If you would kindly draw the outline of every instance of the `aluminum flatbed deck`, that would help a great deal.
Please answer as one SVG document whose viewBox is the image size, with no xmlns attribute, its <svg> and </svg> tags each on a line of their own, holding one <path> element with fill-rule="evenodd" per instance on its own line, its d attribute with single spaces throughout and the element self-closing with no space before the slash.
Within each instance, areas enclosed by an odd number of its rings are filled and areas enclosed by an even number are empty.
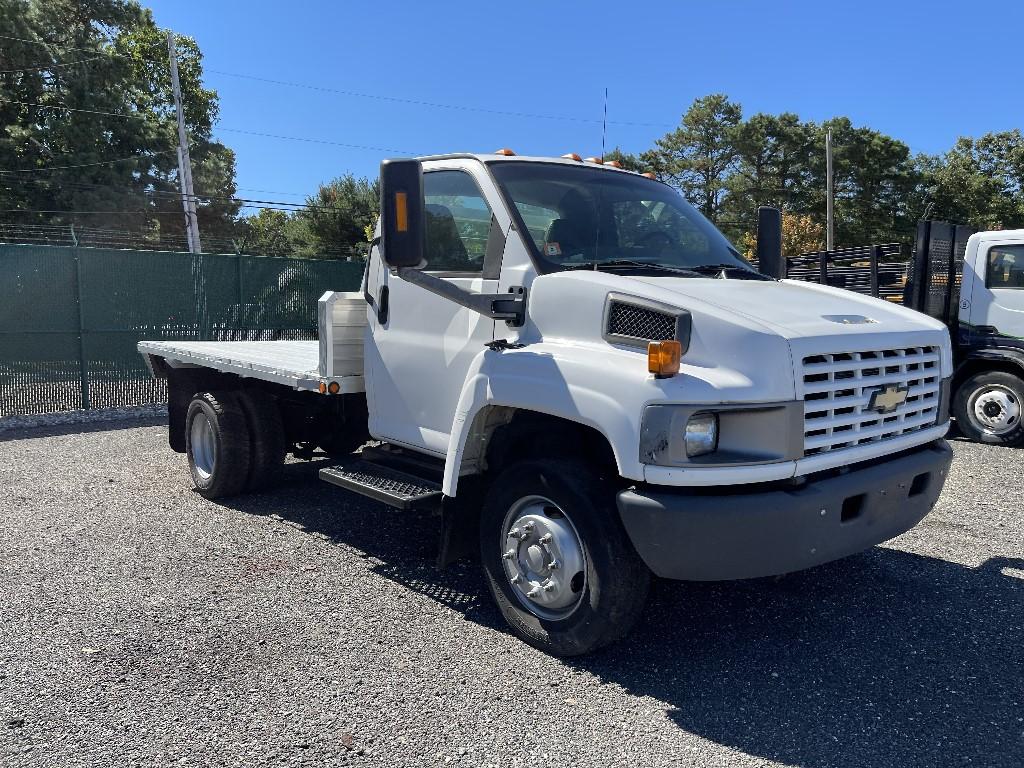
<svg viewBox="0 0 1024 768">
<path fill-rule="evenodd" d="M 162 358 L 171 368 L 200 367 L 285 385 L 298 390 L 317 390 L 325 378 L 321 373 L 319 343 L 315 341 L 284 340 L 280 341 L 235 341 L 231 342 L 171 341 L 142 341 L 138 343 L 138 351 L 143 354 L 152 369 L 151 357 Z M 330 379 L 340 385 L 340 394 L 365 392 L 363 376 L 335 376 Z"/>
</svg>

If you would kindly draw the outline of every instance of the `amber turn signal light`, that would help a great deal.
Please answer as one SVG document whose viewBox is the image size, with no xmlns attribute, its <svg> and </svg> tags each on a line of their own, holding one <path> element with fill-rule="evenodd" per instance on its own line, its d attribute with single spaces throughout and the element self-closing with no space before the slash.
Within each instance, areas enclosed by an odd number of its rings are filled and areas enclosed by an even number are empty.
<svg viewBox="0 0 1024 768">
<path fill-rule="evenodd" d="M 406 192 L 395 192 L 395 229 L 399 232 L 408 232 L 408 201 Z"/>
<path fill-rule="evenodd" d="M 649 371 L 657 378 L 665 378 L 673 376 L 679 372 L 682 349 L 680 341 L 676 340 L 654 341 L 648 344 L 648 359 Z"/>
</svg>

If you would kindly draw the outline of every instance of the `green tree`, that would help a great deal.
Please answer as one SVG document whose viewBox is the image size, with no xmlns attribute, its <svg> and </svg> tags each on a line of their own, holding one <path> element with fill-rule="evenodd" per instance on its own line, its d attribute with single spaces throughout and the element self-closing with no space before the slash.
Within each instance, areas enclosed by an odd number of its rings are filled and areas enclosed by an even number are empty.
<svg viewBox="0 0 1024 768">
<path fill-rule="evenodd" d="M 0 50 L 0 123 L 1 209 L 74 212 L 70 213 L 0 214 L 13 223 L 69 223 L 161 233 L 182 240 L 183 216 L 177 190 L 176 129 L 164 32 L 157 28 L 150 13 L 132 0 L 0 0 L 0 33 L 31 42 L 5 41 Z M 202 86 L 201 54 L 193 39 L 180 36 L 177 41 L 185 117 L 189 132 L 196 190 L 200 197 L 200 228 L 205 236 L 232 235 L 239 206 L 234 197 L 234 154 L 211 137 L 218 112 L 217 93 Z"/>
<path fill-rule="evenodd" d="M 1019 129 L 1010 131 L 986 134 L 976 139 L 961 137 L 949 152 L 931 167 L 929 177 L 933 216 L 960 223 L 968 223 L 978 229 L 1003 229 L 1024 227 L 1024 137 Z"/>
<path fill-rule="evenodd" d="M 640 156 L 622 151 L 619 147 L 616 147 L 604 155 L 605 162 L 610 162 L 612 161 L 620 163 L 624 169 L 637 172 L 646 172 L 650 170 L 640 157 Z"/>
<path fill-rule="evenodd" d="M 726 194 L 728 178 L 735 169 L 737 160 L 737 132 L 742 116 L 741 107 L 722 94 L 713 94 L 695 100 L 683 116 L 679 127 L 656 141 L 655 147 L 641 155 L 642 162 L 650 167 L 660 179 L 680 189 L 687 199 L 712 221 L 717 221 Z"/>
<path fill-rule="evenodd" d="M 806 203 L 802 210 L 824 213 L 826 206 L 825 132 L 831 128 L 833 139 L 836 231 L 836 246 L 844 246 L 895 241 L 908 242 L 912 239 L 916 220 L 921 211 L 917 203 L 924 180 L 907 144 L 867 127 L 855 127 L 847 117 L 832 119 L 815 127 L 815 146 L 822 148 L 811 154 L 811 176 Z"/>
<path fill-rule="evenodd" d="M 306 207 L 297 214 L 297 218 L 306 226 L 309 236 L 308 243 L 303 249 L 303 256 L 329 258 L 348 257 L 365 258 L 367 238 L 367 227 L 372 227 L 378 215 L 380 195 L 379 182 L 375 179 L 358 178 L 349 173 L 319 187 L 318 193 L 306 199 Z"/>
<path fill-rule="evenodd" d="M 736 167 L 727 182 L 727 195 L 723 205 L 723 217 L 729 228 L 750 232 L 756 229 L 756 207 L 768 205 L 781 208 L 793 213 L 810 213 L 809 191 L 812 181 L 809 160 L 814 150 L 815 131 L 813 126 L 803 122 L 794 113 L 784 113 L 778 116 L 759 113 L 740 124 L 735 131 Z"/>
<path fill-rule="evenodd" d="M 290 236 L 289 227 L 292 218 L 284 211 L 272 209 L 261 209 L 258 214 L 247 218 L 245 222 L 245 232 L 240 249 L 244 253 L 269 256 L 287 256 L 293 253 L 295 245 Z"/>
</svg>

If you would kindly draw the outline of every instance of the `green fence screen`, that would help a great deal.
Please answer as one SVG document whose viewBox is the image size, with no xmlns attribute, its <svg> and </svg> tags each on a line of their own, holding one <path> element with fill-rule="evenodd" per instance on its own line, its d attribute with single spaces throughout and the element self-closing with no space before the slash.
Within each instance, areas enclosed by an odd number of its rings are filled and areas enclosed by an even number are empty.
<svg viewBox="0 0 1024 768">
<path fill-rule="evenodd" d="M 357 291 L 363 265 L 354 262 L 225 255 L 0 244 L 0 416 L 159 403 L 166 400 L 165 382 L 152 380 L 135 344 L 142 339 L 241 340 L 316 339 L 316 301 L 326 290 Z"/>
</svg>

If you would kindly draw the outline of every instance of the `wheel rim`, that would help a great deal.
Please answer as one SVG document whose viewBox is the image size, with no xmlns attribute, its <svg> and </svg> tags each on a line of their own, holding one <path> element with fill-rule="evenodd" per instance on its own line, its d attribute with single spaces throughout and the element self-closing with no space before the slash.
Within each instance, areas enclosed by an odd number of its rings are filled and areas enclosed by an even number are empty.
<svg viewBox="0 0 1024 768">
<path fill-rule="evenodd" d="M 1021 407 L 1019 399 L 1013 391 L 1000 385 L 992 385 L 979 390 L 972 399 L 971 413 L 979 427 L 985 432 L 992 435 L 1003 435 L 1013 430 L 1019 425 L 1021 413 Z"/>
<path fill-rule="evenodd" d="M 498 544 L 505 573 L 514 594 L 525 608 L 540 618 L 555 619 L 566 617 L 579 605 L 586 587 L 586 561 L 579 535 L 570 519 L 560 507 L 547 498 L 529 495 L 513 504 L 504 520 Z"/>
<path fill-rule="evenodd" d="M 202 413 L 198 413 L 193 419 L 191 426 L 191 444 L 193 465 L 201 478 L 205 480 L 213 475 L 216 465 L 216 448 L 213 427 L 208 417 Z"/>
</svg>

